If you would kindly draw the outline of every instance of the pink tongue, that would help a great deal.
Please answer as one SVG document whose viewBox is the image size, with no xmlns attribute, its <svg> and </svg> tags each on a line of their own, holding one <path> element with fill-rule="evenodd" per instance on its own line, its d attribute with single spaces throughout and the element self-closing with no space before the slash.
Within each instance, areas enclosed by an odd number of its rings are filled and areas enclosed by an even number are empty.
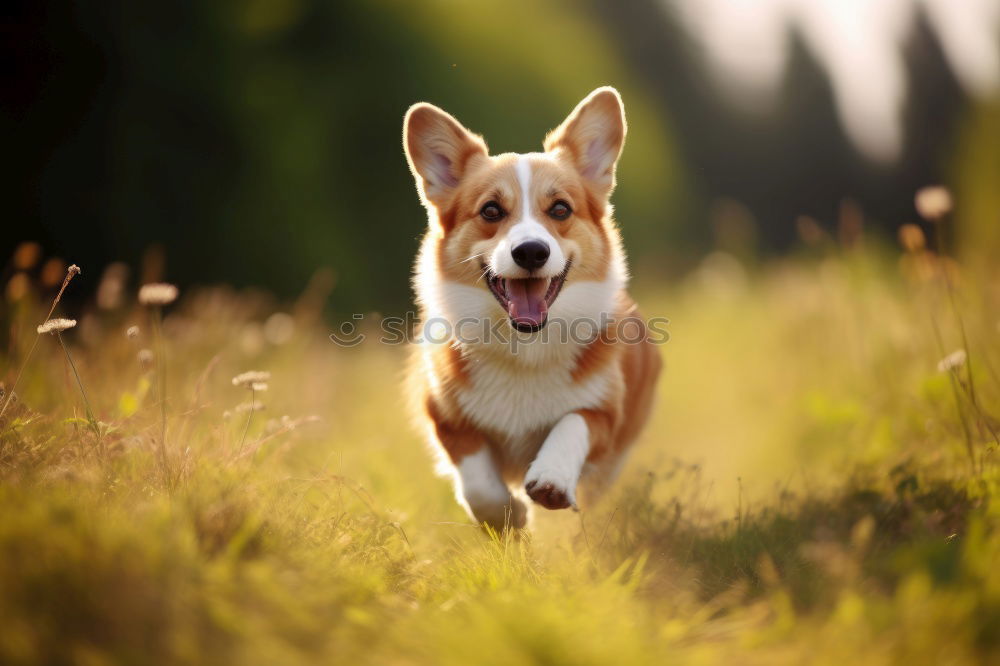
<svg viewBox="0 0 1000 666">
<path fill-rule="evenodd" d="M 547 312 L 547 304 L 544 300 L 549 281 L 545 279 L 529 278 L 527 279 L 513 279 L 507 280 L 508 314 L 516 323 L 532 326 L 539 326 L 544 323 Z"/>
</svg>

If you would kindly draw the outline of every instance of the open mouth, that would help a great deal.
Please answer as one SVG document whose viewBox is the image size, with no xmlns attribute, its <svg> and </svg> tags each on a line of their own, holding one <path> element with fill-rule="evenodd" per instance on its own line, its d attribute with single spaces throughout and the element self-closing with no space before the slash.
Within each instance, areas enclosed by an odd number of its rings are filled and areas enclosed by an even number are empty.
<svg viewBox="0 0 1000 666">
<path fill-rule="evenodd" d="M 490 291 L 509 315 L 512 327 L 521 332 L 536 332 L 545 326 L 549 309 L 557 297 L 564 283 L 572 263 L 567 261 L 565 269 L 559 275 L 549 278 L 530 278 L 508 279 L 489 273 L 487 280 Z"/>
</svg>

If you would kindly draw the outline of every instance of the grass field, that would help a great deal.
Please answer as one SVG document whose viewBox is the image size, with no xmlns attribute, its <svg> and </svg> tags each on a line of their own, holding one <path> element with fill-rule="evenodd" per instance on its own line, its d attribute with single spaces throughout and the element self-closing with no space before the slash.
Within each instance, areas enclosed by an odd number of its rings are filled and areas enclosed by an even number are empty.
<svg viewBox="0 0 1000 666">
<path fill-rule="evenodd" d="M 18 273 L 7 284 L 2 318 L 12 335 L 0 368 L 8 388 L 22 363 L 26 367 L 0 425 L 0 663 L 383 664 L 953 664 L 1000 663 L 1000 523 L 995 433 L 1000 426 L 1000 294 L 988 279 L 918 249 L 905 253 L 868 241 L 849 249 L 831 244 L 748 271 L 726 255 L 712 255 L 694 275 L 671 286 L 636 288 L 646 315 L 670 317 L 671 341 L 660 348 L 667 365 L 653 418 L 618 484 L 600 505 L 581 512 L 536 512 L 530 534 L 488 535 L 469 523 L 406 418 L 400 380 L 406 349 L 367 342 L 349 350 L 334 345 L 320 316 L 325 296 L 320 278 L 294 303 L 277 303 L 264 294 L 217 288 L 181 293 L 157 329 L 158 308 L 140 306 L 127 291 L 124 304 L 53 313 L 79 321 L 62 335 L 95 417 L 90 421 L 77 380 L 55 333 L 35 336 L 56 291 Z M 230 378 L 253 369 L 272 373 L 265 392 L 234 386 Z M 85 266 L 67 290 L 99 277 L 100 267 Z"/>
</svg>

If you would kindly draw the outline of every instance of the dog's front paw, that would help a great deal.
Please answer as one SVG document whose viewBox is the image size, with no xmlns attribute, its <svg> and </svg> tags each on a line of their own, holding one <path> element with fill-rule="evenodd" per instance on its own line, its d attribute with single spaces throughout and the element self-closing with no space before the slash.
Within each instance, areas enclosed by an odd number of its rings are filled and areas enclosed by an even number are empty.
<svg viewBox="0 0 1000 666">
<path fill-rule="evenodd" d="M 548 434 L 535 459 L 529 466 L 524 481 L 526 491 L 533 501 L 548 509 L 564 509 L 570 507 L 577 508 L 576 490 L 589 450 L 589 435 L 585 419 L 580 414 L 572 413 L 563 417 Z"/>
<path fill-rule="evenodd" d="M 553 510 L 569 508 L 572 504 L 569 493 L 551 482 L 530 481 L 526 484 L 525 488 L 530 498 L 535 502 L 548 509 Z"/>
<path fill-rule="evenodd" d="M 558 470 L 539 469 L 538 465 L 531 465 L 525 478 L 525 489 L 529 497 L 538 504 L 550 510 L 555 510 L 576 507 L 575 488 L 576 482 L 566 474 L 560 474 Z"/>
</svg>

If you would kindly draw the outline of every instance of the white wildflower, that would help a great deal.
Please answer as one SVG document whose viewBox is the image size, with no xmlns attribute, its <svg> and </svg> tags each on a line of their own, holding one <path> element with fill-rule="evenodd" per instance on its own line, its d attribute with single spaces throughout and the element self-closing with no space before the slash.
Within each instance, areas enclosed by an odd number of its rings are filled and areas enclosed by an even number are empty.
<svg viewBox="0 0 1000 666">
<path fill-rule="evenodd" d="M 61 318 L 57 318 L 48 320 L 36 329 L 39 334 L 59 332 L 75 327 L 78 321 Z"/>
<path fill-rule="evenodd" d="M 925 187 L 921 189 L 916 193 L 915 200 L 915 206 L 920 215 L 926 219 L 932 221 L 938 221 L 952 211 L 952 197 L 950 192 L 947 188 L 938 185 Z"/>
<path fill-rule="evenodd" d="M 252 384 L 257 383 L 265 383 L 270 380 L 271 373 L 267 371 L 248 371 L 238 375 L 232 379 L 232 384 L 235 386 L 242 386 L 251 387 Z"/>
<path fill-rule="evenodd" d="M 147 368 L 153 364 L 154 359 L 154 355 L 152 351 L 148 349 L 142 349 L 138 352 L 137 357 L 138 361 L 143 368 Z"/>
<path fill-rule="evenodd" d="M 967 352 L 963 349 L 959 349 L 944 357 L 937 365 L 938 372 L 946 372 L 954 370 L 964 366 L 967 360 Z"/>
<path fill-rule="evenodd" d="M 139 303 L 146 305 L 165 305 L 175 301 L 178 295 L 178 290 L 176 286 L 165 283 L 150 283 L 142 286 L 139 291 L 138 297 Z"/>
<path fill-rule="evenodd" d="M 126 331 L 126 335 L 128 339 L 134 339 L 138 337 L 139 333 L 139 327 L 134 325 L 129 327 Z"/>
</svg>

